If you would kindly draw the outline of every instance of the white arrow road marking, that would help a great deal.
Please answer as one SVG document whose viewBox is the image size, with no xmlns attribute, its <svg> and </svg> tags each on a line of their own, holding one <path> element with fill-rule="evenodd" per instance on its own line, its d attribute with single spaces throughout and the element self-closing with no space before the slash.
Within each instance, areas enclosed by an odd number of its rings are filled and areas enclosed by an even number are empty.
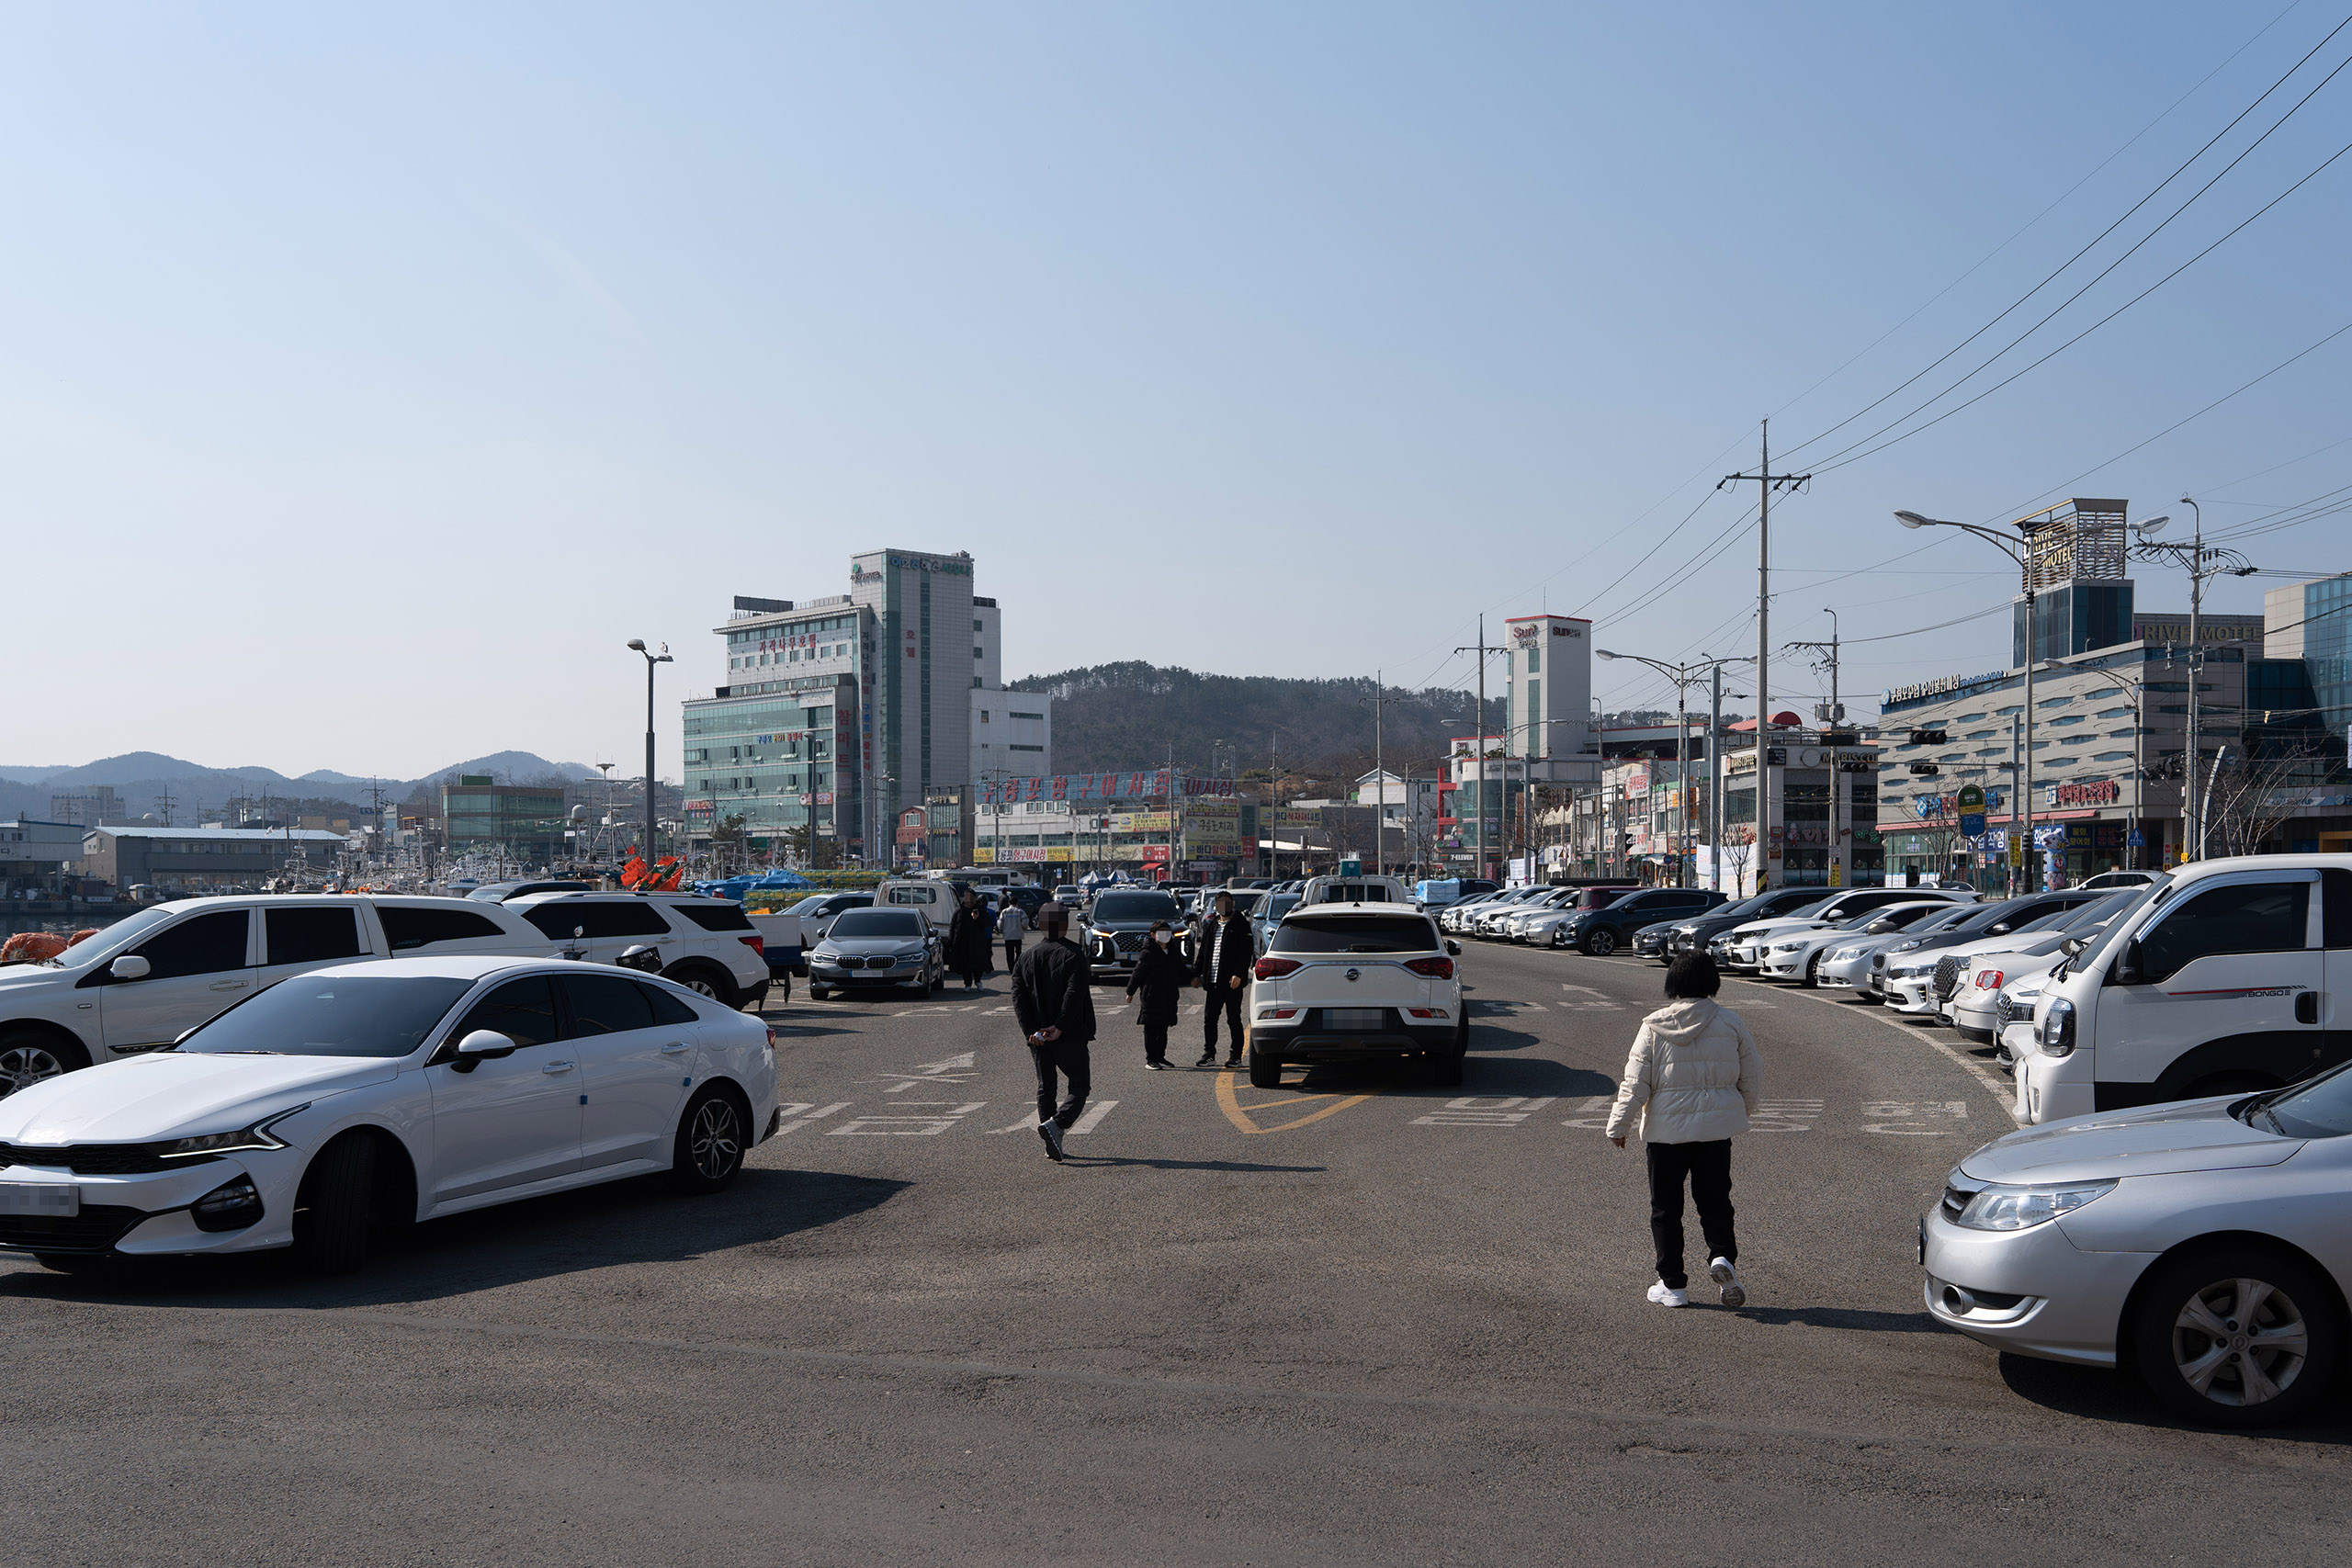
<svg viewBox="0 0 2352 1568">
<path fill-rule="evenodd" d="M 966 1052 L 944 1060 L 884 1075 L 887 1083 L 886 1093 L 899 1093 L 926 1083 L 944 1083 L 968 1081 L 976 1077 L 976 1052 Z"/>
<path fill-rule="evenodd" d="M 797 1119 L 786 1121 L 780 1125 L 775 1135 L 782 1135 L 847 1109 L 850 1102 L 839 1102 L 812 1111 L 807 1103 L 785 1107 L 787 1115 L 796 1115 Z M 808 1112 L 803 1116 L 796 1113 L 803 1111 Z"/>
<path fill-rule="evenodd" d="M 1069 1130 L 1068 1135 L 1079 1135 L 1094 1131 L 1108 1112 L 1118 1105 L 1119 1101 L 1112 1099 L 1092 1103 Z"/>
</svg>

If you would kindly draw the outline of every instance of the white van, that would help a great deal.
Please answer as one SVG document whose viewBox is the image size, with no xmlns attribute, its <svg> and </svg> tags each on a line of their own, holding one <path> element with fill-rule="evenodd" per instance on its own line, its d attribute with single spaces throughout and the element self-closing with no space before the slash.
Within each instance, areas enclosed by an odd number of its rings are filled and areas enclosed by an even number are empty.
<svg viewBox="0 0 2352 1568">
<path fill-rule="evenodd" d="M 944 879 L 923 878 L 887 879 L 875 887 L 873 907 L 913 908 L 923 913 L 928 922 L 944 936 L 959 901 L 956 889 Z"/>
<path fill-rule="evenodd" d="M 2017 1066 L 2019 1115 L 2040 1123 L 2148 1103 L 2274 1089 L 2352 1059 L 2352 1011 L 2336 999 L 2352 985 L 2352 854 L 2291 854 L 2213 860 L 2159 875 L 2049 981 L 2036 1004 L 2032 1043 Z"/>
</svg>

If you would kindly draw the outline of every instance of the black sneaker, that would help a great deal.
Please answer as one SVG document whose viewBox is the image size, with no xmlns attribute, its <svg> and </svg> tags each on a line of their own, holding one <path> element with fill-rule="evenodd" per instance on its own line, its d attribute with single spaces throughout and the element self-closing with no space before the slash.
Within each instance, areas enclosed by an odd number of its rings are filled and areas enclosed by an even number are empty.
<svg viewBox="0 0 2352 1568">
<path fill-rule="evenodd" d="M 1038 1134 L 1046 1145 L 1049 1157 L 1057 1163 L 1064 1159 L 1063 1141 L 1063 1130 L 1056 1120 L 1048 1119 L 1038 1125 Z"/>
<path fill-rule="evenodd" d="M 1211 1050 L 1204 1053 L 1194 1064 L 1195 1067 L 1206 1067 L 1215 1066 L 1216 1060 L 1215 1053 Z"/>
</svg>

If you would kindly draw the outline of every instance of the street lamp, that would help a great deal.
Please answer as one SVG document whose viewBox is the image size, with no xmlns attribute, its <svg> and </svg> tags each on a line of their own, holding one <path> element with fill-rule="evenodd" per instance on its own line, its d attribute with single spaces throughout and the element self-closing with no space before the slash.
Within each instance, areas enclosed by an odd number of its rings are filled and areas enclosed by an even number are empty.
<svg viewBox="0 0 2352 1568">
<path fill-rule="evenodd" d="M 2167 559 L 2188 570 L 2191 587 L 2188 664 L 2189 673 L 2184 777 L 2183 850 L 2185 860 L 2192 845 L 2198 859 L 2203 859 L 2211 785 L 2200 795 L 2197 779 L 2200 743 L 2200 676 L 2204 661 L 2200 625 L 2202 587 L 2208 579 L 2222 575 L 2250 576 L 2257 570 L 2239 552 L 2223 548 L 2208 549 L 2202 543 L 2200 505 L 2185 493 L 2180 502 L 2190 507 L 2195 520 L 2191 542 L 2150 543 L 2165 517 L 2136 525 L 2142 540 L 2134 550 L 2144 559 Z"/>
<path fill-rule="evenodd" d="M 650 874 L 656 857 L 655 755 L 655 665 L 674 661 L 663 643 L 659 653 L 650 651 L 644 639 L 631 638 L 626 647 L 643 655 L 647 668 L 647 728 L 645 737 L 644 811 L 644 841 L 643 862 L 647 874 Z"/>
<path fill-rule="evenodd" d="M 1625 660 L 1642 663 L 1662 673 L 1675 684 L 1678 695 L 1677 729 L 1677 781 L 1678 821 L 1676 863 L 1676 886 L 1684 886 L 1691 817 L 1687 748 L 1687 690 L 1702 678 L 1701 671 L 1711 671 L 1713 689 L 1710 717 L 1710 758 L 1712 776 L 1719 750 L 1719 739 L 1722 668 L 1725 663 L 1754 661 L 1745 656 L 1721 659 L 1705 656 L 1691 663 L 1671 663 L 1649 658 L 1595 649 L 1596 656 L 1606 660 Z M 1763 728 L 1759 719 L 1758 787 L 1760 793 L 1765 786 Z M 1719 858 L 1722 847 L 1719 840 L 1713 852 Z M 1710 795 L 1720 796 L 1719 785 Z M 1719 868 L 1713 874 L 1720 881 Z"/>
</svg>

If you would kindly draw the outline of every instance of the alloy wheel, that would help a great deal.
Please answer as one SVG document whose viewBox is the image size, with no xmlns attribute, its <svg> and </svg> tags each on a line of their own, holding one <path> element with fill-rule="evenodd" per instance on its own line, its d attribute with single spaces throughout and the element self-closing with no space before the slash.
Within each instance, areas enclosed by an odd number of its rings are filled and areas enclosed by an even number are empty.
<svg viewBox="0 0 2352 1568">
<path fill-rule="evenodd" d="M 705 1101 L 696 1113 L 690 1138 L 690 1154 L 697 1172 L 704 1179 L 715 1181 L 726 1176 L 741 1158 L 741 1136 L 734 1104 L 721 1096 L 714 1096 Z"/>
<path fill-rule="evenodd" d="M 61 1058 L 47 1047 L 40 1045 L 18 1045 L 0 1052 L 0 1099 L 33 1083 L 62 1075 L 66 1069 Z"/>
<path fill-rule="evenodd" d="M 2216 1404 L 2243 1407 L 2262 1404 L 2284 1393 L 2300 1378 L 2310 1355 L 2310 1332 L 2301 1309 L 2284 1292 L 2262 1280 L 2236 1278 L 2212 1281 L 2188 1296 L 2177 1316 L 2170 1337 L 2176 1366 L 2184 1382 Z"/>
<path fill-rule="evenodd" d="M 707 978 L 698 976 L 686 979 L 683 982 L 688 988 L 702 996 L 716 1000 L 719 999 L 717 987 Z"/>
</svg>

